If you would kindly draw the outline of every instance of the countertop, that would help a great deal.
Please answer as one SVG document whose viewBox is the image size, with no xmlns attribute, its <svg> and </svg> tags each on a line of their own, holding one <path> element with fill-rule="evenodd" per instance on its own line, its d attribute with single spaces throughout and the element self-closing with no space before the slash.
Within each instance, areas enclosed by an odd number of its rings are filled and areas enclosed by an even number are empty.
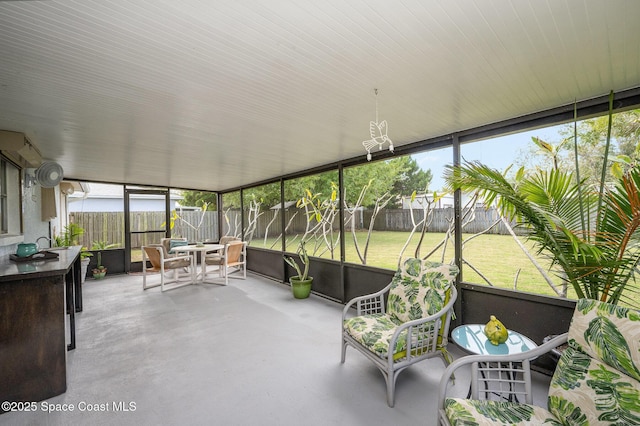
<svg viewBox="0 0 640 426">
<path fill-rule="evenodd" d="M 10 259 L 9 255 L 3 256 L 0 260 L 0 282 L 13 281 L 21 279 L 25 279 L 36 278 L 40 276 L 60 275 L 68 271 L 79 254 L 82 246 L 71 246 L 65 249 L 58 249 L 53 251 L 59 254 L 58 259 L 42 260 L 37 260 L 25 262 L 17 262 Z"/>
</svg>

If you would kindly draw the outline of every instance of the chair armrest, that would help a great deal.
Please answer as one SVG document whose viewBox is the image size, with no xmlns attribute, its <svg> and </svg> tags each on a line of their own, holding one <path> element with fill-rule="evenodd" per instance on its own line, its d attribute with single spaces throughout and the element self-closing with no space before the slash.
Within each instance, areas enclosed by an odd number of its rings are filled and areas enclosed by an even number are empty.
<svg viewBox="0 0 640 426">
<path fill-rule="evenodd" d="M 483 364 L 481 373 L 488 376 L 491 369 L 504 372 L 505 368 L 504 365 L 509 365 L 513 363 L 523 363 L 527 364 L 527 368 L 518 372 L 529 376 L 518 380 L 518 382 L 528 381 L 529 392 L 526 396 L 530 404 L 531 399 L 530 390 L 530 371 L 528 368 L 528 362 L 567 342 L 568 338 L 568 333 L 564 333 L 529 351 L 516 354 L 506 355 L 470 355 L 459 358 L 448 366 L 442 375 L 439 386 L 439 395 L 438 406 L 439 410 L 443 410 L 448 386 L 451 378 L 457 369 L 471 364 L 474 371 L 478 370 L 478 364 Z M 471 378 L 472 384 L 472 399 L 478 399 L 478 379 L 477 374 Z M 509 373 L 510 376 L 515 378 L 515 374 Z M 501 379 L 500 382 L 508 382 Z"/>
<path fill-rule="evenodd" d="M 350 308 L 356 305 L 356 315 L 358 316 L 385 312 L 385 305 L 384 296 L 389 290 L 392 284 L 390 284 L 377 292 L 357 297 L 350 300 L 344 307 L 342 317 L 343 323 L 347 316 Z"/>
</svg>

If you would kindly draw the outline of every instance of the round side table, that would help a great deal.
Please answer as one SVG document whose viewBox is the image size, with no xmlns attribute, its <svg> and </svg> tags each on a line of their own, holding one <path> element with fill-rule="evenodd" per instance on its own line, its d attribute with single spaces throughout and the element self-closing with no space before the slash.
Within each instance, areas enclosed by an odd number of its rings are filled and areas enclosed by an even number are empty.
<svg viewBox="0 0 640 426">
<path fill-rule="evenodd" d="M 508 338 L 506 342 L 498 345 L 493 345 L 484 334 L 484 324 L 467 324 L 456 327 L 452 332 L 451 336 L 454 342 L 462 349 L 470 354 L 487 355 L 501 355 L 522 353 L 528 351 L 537 347 L 537 344 L 524 335 L 516 331 L 508 330 Z"/>
<path fill-rule="evenodd" d="M 537 347 L 537 344 L 523 334 L 508 329 L 508 338 L 506 342 L 498 345 L 493 345 L 484 334 L 484 324 L 468 324 L 456 327 L 451 334 L 453 341 L 462 349 L 469 354 L 486 355 L 503 355 L 523 353 Z M 506 400 L 511 401 L 519 401 L 511 384 Z M 489 389 L 487 381 L 484 381 L 485 388 L 484 393 L 496 393 Z M 512 379 L 514 374 L 507 369 L 506 374 Z M 472 390 L 470 385 L 469 392 L 467 398 L 471 397 Z M 485 373 L 481 372 L 483 379 L 485 379 Z"/>
</svg>

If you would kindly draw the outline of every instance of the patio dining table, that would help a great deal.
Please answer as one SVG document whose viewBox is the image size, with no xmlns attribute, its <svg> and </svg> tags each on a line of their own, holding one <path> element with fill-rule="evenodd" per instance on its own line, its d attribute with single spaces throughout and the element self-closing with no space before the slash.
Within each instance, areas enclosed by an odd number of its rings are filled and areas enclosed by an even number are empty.
<svg viewBox="0 0 640 426">
<path fill-rule="evenodd" d="M 205 244 L 199 245 L 191 245 L 177 246 L 170 250 L 170 253 L 190 253 L 193 258 L 193 264 L 197 266 L 197 253 L 200 252 L 201 256 L 200 271 L 196 273 L 193 280 L 195 284 L 198 281 L 203 284 L 205 283 L 205 270 L 206 266 L 204 259 L 207 253 L 214 252 L 224 249 L 224 245 L 220 244 Z M 198 280 L 198 276 L 201 278 Z"/>
</svg>

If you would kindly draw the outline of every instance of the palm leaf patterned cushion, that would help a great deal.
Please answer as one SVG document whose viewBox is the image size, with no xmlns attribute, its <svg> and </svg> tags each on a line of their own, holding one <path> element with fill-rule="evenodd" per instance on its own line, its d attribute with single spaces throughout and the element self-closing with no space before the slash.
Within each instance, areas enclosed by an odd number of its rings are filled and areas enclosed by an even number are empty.
<svg viewBox="0 0 640 426">
<path fill-rule="evenodd" d="M 458 267 L 412 258 L 406 260 L 396 273 L 393 279 L 389 295 L 386 314 L 378 314 L 364 315 L 346 319 L 343 325 L 345 330 L 358 342 L 382 358 L 386 358 L 389 353 L 389 347 L 390 341 L 398 326 L 409 320 L 423 318 L 438 312 L 443 308 L 448 298 L 448 290 L 458 272 Z M 404 356 L 406 349 L 406 332 L 400 335 L 391 353 L 398 358 Z"/>
<path fill-rule="evenodd" d="M 386 358 L 388 355 L 390 341 L 396 329 L 400 324 L 389 314 L 375 314 L 359 316 L 345 320 L 344 326 L 347 331 L 354 339 L 377 355 L 382 358 Z M 396 346 L 391 353 L 403 352 L 406 348 L 406 333 L 403 333 L 397 341 Z"/>
<path fill-rule="evenodd" d="M 536 406 L 503 401 L 481 401 L 456 398 L 448 398 L 445 403 L 445 411 L 452 425 L 490 425 L 499 424 L 522 425 L 640 425 L 640 312 L 588 299 L 581 299 L 577 303 L 569 332 L 569 347 L 563 352 L 550 385 L 548 400 L 548 411 Z"/>
<path fill-rule="evenodd" d="M 448 398 L 445 403 L 445 412 L 452 426 L 482 426 L 505 425 L 531 426 L 550 425 L 561 425 L 555 419 L 552 414 L 543 408 L 536 406 L 505 401 L 483 400 L 477 400 L 457 398 Z"/>
<path fill-rule="evenodd" d="M 458 271 L 457 266 L 438 263 L 414 258 L 410 258 L 405 261 L 403 265 L 396 273 L 392 281 L 387 304 L 387 312 L 401 322 L 405 322 L 426 317 L 440 311 L 446 303 L 446 293 L 454 281 Z"/>
<path fill-rule="evenodd" d="M 637 311 L 588 299 L 582 299 L 578 301 L 569 332 L 569 348 L 563 353 L 551 383 L 548 401 L 550 411 L 558 418 L 572 418 L 577 425 L 597 424 L 640 425 L 640 316 Z"/>
</svg>

